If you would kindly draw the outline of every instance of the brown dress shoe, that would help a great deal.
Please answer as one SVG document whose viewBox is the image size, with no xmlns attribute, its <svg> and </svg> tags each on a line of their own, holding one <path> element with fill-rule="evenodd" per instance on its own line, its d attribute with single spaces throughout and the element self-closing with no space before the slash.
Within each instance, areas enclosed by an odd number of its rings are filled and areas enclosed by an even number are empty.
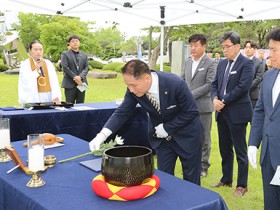
<svg viewBox="0 0 280 210">
<path fill-rule="evenodd" d="M 227 183 L 220 182 L 216 183 L 209 186 L 212 187 L 218 188 L 222 186 L 228 187 L 232 187 L 232 183 Z"/>
<path fill-rule="evenodd" d="M 234 190 L 236 191 L 232 194 L 235 196 L 243 196 L 247 191 L 248 193 L 248 188 L 238 187 Z"/>
</svg>

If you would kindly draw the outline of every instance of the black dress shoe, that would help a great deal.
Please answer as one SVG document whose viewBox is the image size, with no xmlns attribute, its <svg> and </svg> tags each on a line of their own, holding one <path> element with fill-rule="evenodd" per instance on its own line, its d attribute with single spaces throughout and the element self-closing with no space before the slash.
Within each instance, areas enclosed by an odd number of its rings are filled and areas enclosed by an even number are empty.
<svg viewBox="0 0 280 210">
<path fill-rule="evenodd" d="M 222 186 L 227 187 L 232 187 L 232 183 L 227 183 L 220 182 L 216 183 L 209 186 L 212 187 L 218 188 Z"/>
</svg>

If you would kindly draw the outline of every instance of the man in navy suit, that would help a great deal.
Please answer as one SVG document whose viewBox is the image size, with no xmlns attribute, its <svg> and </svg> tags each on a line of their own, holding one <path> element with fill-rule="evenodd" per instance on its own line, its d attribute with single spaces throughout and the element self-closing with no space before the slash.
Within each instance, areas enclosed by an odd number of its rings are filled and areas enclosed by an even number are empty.
<svg viewBox="0 0 280 210">
<path fill-rule="evenodd" d="M 275 68 L 273 68 L 265 74 L 261 87 L 259 98 L 256 106 L 254 110 L 249 141 L 248 154 L 249 161 L 253 168 L 257 168 L 256 160 L 257 148 L 262 144 L 260 159 L 262 174 L 264 194 L 264 206 L 265 210 L 273 210 L 280 209 L 280 186 L 270 184 L 271 181 L 275 173 L 277 168 L 280 164 L 280 99 L 279 95 L 280 91 L 280 75 L 279 71 L 280 67 L 280 28 L 277 28 L 268 35 L 266 39 L 269 44 L 271 64 Z"/>
<path fill-rule="evenodd" d="M 104 141 L 113 133 L 117 132 L 121 127 L 130 117 L 138 103 L 149 113 L 149 139 L 152 148 L 156 150 L 157 158 L 157 163 L 158 169 L 174 176 L 174 170 L 178 156 L 181 160 L 183 171 L 183 178 L 200 186 L 201 149 L 202 137 L 204 133 L 197 106 L 192 95 L 184 81 L 176 75 L 168 72 L 152 71 L 149 69 L 148 65 L 140 60 L 131 60 L 125 64 L 122 70 L 124 82 L 127 86 L 127 90 L 123 102 L 113 114 L 104 126 L 100 133 L 89 143 L 90 150 L 92 151 L 100 149 L 100 144 Z M 151 94 L 158 103 L 160 110 L 157 110 L 152 104 L 146 94 Z"/>
<path fill-rule="evenodd" d="M 236 154 L 238 166 L 237 184 L 234 195 L 239 196 L 243 196 L 248 191 L 247 187 L 248 173 L 248 163 L 246 139 L 246 128 L 249 121 L 251 121 L 252 115 L 252 107 L 249 95 L 249 91 L 251 86 L 254 74 L 254 65 L 253 61 L 247 58 L 240 53 L 240 37 L 236 32 L 230 31 L 224 34 L 220 39 L 222 49 L 226 58 L 220 61 L 217 67 L 216 77 L 212 84 L 211 95 L 216 113 L 216 117 L 218 128 L 220 153 L 222 158 L 222 171 L 223 175 L 218 183 L 211 185 L 213 187 L 227 186 L 232 187 L 233 177 L 233 158 L 234 160 L 233 147 L 234 147 Z"/>
</svg>

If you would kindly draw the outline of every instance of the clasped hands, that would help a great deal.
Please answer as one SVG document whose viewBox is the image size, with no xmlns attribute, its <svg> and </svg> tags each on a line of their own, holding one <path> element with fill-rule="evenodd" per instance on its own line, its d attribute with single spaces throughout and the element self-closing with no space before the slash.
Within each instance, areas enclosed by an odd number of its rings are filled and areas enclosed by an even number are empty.
<svg viewBox="0 0 280 210">
<path fill-rule="evenodd" d="M 155 127 L 155 133 L 157 138 L 165 138 L 169 135 L 168 134 L 165 130 L 163 126 L 163 123 L 159 124 L 159 125 Z"/>
<path fill-rule="evenodd" d="M 82 80 L 80 76 L 76 76 L 72 79 L 79 85 L 82 85 Z"/>
<path fill-rule="evenodd" d="M 216 98 L 214 99 L 213 100 L 214 107 L 217 112 L 222 112 L 220 111 L 224 108 L 225 104 L 220 100 Z"/>
</svg>

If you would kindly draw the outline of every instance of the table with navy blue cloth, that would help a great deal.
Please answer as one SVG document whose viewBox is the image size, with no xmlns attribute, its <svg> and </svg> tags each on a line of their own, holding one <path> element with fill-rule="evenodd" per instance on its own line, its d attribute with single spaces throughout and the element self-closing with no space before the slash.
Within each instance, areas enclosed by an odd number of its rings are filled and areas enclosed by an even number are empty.
<svg viewBox="0 0 280 210">
<path fill-rule="evenodd" d="M 26 139 L 28 134 L 35 133 L 51 133 L 55 134 L 60 133 L 66 133 L 88 141 L 92 140 L 101 129 L 117 107 L 116 102 L 100 102 L 98 103 L 75 104 L 74 107 L 88 107 L 93 109 L 85 110 L 78 110 L 71 108 L 69 108 L 65 111 L 50 109 L 30 110 L 26 108 L 24 110 L 8 111 L 0 110 L 0 117 L 10 118 L 11 141 L 16 141 Z M 148 138 L 148 116 L 145 110 L 140 107 L 136 107 L 132 117 L 117 133 L 117 134 L 122 136 L 125 140 L 125 144 L 145 146 L 149 147 Z"/>
<path fill-rule="evenodd" d="M 95 210 L 144 210 L 188 210 L 186 209 L 207 210 L 211 209 L 220 210 L 226 210 L 227 206 L 219 194 L 217 193 L 157 170 L 155 170 L 155 174 L 160 178 L 160 188 L 152 195 L 144 199 L 129 201 L 118 201 L 108 200 L 97 196 L 91 187 L 92 179 L 97 176 L 100 172 L 96 172 L 81 165 L 79 162 L 92 159 L 97 157 L 89 155 L 81 158 L 62 163 L 58 163 L 52 168 L 48 169 L 40 176 L 46 183 L 43 187 L 33 188 L 26 187 L 26 183 L 30 180 L 31 175 L 27 175 L 18 169 L 9 174 L 5 173 L 15 165 L 12 162 L 0 163 L 0 209 L 19 210 L 67 210 L 72 209 Z M 54 154 L 58 161 L 64 159 L 82 154 L 88 152 L 88 142 L 73 136 L 66 134 L 58 134 L 57 136 L 64 137 L 64 146 L 45 150 L 45 155 Z M 24 141 L 17 141 L 12 143 L 23 162 L 27 161 L 27 148 L 22 145 Z"/>
</svg>

